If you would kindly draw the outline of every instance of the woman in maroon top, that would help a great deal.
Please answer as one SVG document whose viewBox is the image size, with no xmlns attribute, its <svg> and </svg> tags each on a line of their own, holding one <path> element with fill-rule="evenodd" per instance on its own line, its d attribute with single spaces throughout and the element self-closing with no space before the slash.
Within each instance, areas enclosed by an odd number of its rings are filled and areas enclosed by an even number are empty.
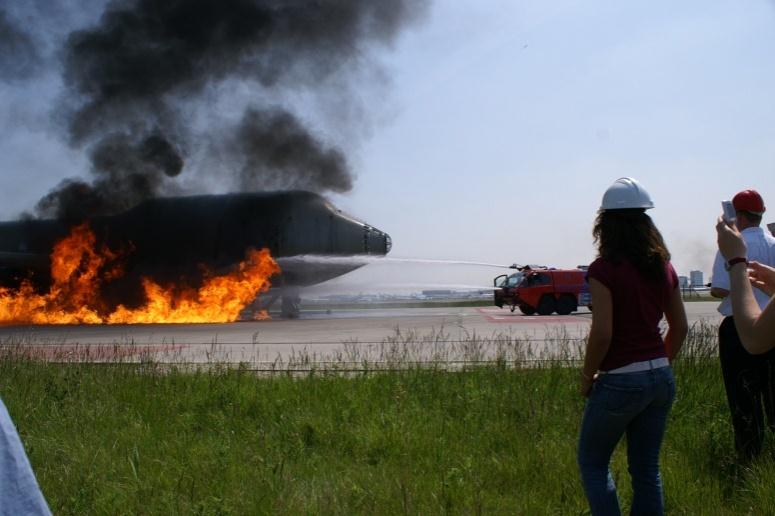
<svg viewBox="0 0 775 516">
<path fill-rule="evenodd" d="M 599 255 L 589 268 L 588 277 L 594 312 L 581 377 L 580 390 L 587 398 L 579 439 L 578 460 L 585 491 L 593 515 L 620 514 L 618 499 L 609 467 L 610 458 L 617 444 L 626 432 L 628 461 L 633 491 L 631 514 L 661 515 L 664 511 L 659 462 L 659 454 L 669 411 L 675 396 L 675 384 L 670 363 L 678 353 L 688 331 L 688 326 L 675 271 L 669 261 L 670 256 L 661 235 L 645 211 L 654 207 L 650 196 L 635 179 L 621 177 L 606 191 L 593 231 Z M 659 326 L 664 313 L 668 323 L 668 330 L 663 341 Z"/>
</svg>

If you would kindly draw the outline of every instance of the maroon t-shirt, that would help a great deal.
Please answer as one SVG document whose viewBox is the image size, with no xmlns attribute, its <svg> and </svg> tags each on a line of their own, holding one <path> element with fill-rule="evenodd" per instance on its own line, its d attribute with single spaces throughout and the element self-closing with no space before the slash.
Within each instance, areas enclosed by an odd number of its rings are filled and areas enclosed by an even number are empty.
<svg viewBox="0 0 775 516">
<path fill-rule="evenodd" d="M 589 267 L 588 278 L 593 278 L 608 288 L 612 294 L 613 315 L 612 338 L 610 347 L 600 367 L 602 371 L 614 369 L 628 364 L 668 356 L 659 329 L 659 323 L 662 318 L 671 293 L 678 285 L 678 279 L 675 271 L 669 262 L 665 265 L 666 275 L 663 281 L 645 279 L 628 260 L 622 260 L 616 263 L 598 257 Z"/>
</svg>

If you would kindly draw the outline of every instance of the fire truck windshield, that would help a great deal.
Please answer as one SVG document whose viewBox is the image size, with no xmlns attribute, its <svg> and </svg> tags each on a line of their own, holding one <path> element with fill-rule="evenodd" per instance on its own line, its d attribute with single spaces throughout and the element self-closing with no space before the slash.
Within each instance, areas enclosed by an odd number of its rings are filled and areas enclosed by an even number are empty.
<svg viewBox="0 0 775 516">
<path fill-rule="evenodd" d="M 515 287 L 521 283 L 523 277 L 523 273 L 522 274 L 521 272 L 510 275 L 507 280 L 505 286 L 510 287 Z"/>
</svg>

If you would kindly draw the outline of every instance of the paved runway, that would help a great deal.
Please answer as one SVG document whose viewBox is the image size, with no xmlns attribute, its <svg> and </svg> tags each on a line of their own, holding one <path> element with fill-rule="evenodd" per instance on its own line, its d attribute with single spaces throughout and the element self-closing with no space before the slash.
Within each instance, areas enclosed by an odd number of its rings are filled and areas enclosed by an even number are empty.
<svg viewBox="0 0 775 516">
<path fill-rule="evenodd" d="M 257 369 L 307 369 L 313 366 L 349 368 L 367 363 L 389 366 L 431 360 L 455 363 L 500 359 L 509 361 L 554 358 L 577 358 L 591 320 L 591 313 L 584 309 L 567 316 L 526 316 L 495 307 L 455 307 L 451 308 L 418 308 L 303 311 L 299 320 L 272 320 L 223 324 L 130 325 L 0 327 L 0 343 L 19 352 L 49 360 L 130 361 L 154 360 L 159 362 L 210 363 L 215 362 L 246 363 Z M 713 302 L 686 303 L 690 324 L 701 321 L 717 325 L 720 319 Z"/>
</svg>

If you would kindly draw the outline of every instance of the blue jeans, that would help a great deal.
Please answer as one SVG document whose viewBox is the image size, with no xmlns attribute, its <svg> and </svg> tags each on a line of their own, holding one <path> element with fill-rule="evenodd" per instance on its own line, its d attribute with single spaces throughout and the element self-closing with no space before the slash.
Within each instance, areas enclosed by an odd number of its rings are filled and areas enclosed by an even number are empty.
<svg viewBox="0 0 775 516">
<path fill-rule="evenodd" d="M 665 430 L 669 411 L 675 397 L 675 382 L 671 366 L 636 373 L 600 375 L 594 384 L 586 405 L 581 428 L 578 450 L 578 462 L 585 492 L 593 515 L 620 515 L 620 509 L 616 489 L 609 467 L 610 458 L 617 444 L 626 432 L 627 439 L 628 469 L 631 477 L 633 493 L 631 514 L 658 515 L 664 512 L 661 478 L 659 470 L 659 453 Z"/>
</svg>

